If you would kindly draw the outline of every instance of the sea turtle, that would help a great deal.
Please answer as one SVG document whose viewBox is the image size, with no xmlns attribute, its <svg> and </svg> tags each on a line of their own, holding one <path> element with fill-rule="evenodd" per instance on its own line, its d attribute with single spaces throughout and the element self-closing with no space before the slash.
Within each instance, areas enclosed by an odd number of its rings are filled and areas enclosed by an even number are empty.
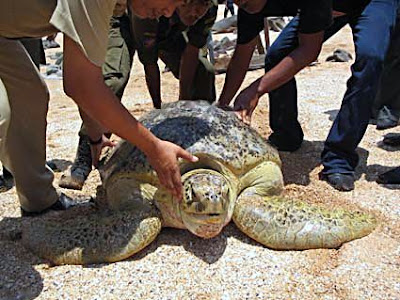
<svg viewBox="0 0 400 300">
<path fill-rule="evenodd" d="M 202 238 L 211 238 L 217 235 L 232 219 L 240 230 L 263 245 L 275 249 L 335 248 L 346 242 L 366 235 L 374 229 L 376 222 L 373 216 L 360 212 L 352 212 L 341 209 L 330 210 L 280 196 L 283 186 L 283 178 L 280 167 L 281 163 L 277 150 L 253 129 L 245 125 L 231 112 L 227 112 L 205 102 L 181 101 L 167 104 L 160 110 L 154 110 L 142 117 L 141 122 L 160 138 L 174 142 L 199 157 L 197 163 L 180 162 L 184 192 L 183 201 L 177 201 L 160 185 L 155 173 L 140 150 L 125 141 L 121 142 L 108 158 L 100 171 L 105 192 L 105 201 L 96 212 L 80 213 L 78 209 L 67 219 L 59 215 L 34 221 L 23 232 L 23 243 L 38 254 L 57 264 L 78 264 L 119 261 L 140 251 L 155 239 L 163 226 L 185 229 Z"/>
</svg>

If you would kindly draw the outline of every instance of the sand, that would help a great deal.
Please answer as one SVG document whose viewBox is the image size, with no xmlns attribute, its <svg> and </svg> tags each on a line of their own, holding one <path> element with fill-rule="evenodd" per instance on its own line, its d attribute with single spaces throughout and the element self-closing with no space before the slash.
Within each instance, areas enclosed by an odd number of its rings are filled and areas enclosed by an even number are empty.
<svg viewBox="0 0 400 300">
<path fill-rule="evenodd" d="M 320 153 L 334 117 L 338 111 L 350 72 L 351 63 L 325 62 L 325 58 L 337 48 L 344 48 L 354 54 L 350 29 L 346 28 L 325 44 L 317 65 L 304 69 L 297 77 L 299 96 L 299 118 L 305 133 L 305 140 L 302 148 L 294 153 L 281 153 L 285 183 L 285 193 L 288 197 L 299 198 L 310 202 L 368 210 L 380 217 L 380 226 L 369 236 L 348 243 L 337 249 L 324 249 L 301 251 L 274 251 L 256 243 L 243 234 L 232 223 L 217 237 L 210 240 L 202 240 L 183 230 L 163 229 L 156 241 L 139 253 L 124 261 L 108 264 L 50 267 L 47 263 L 24 248 L 20 240 L 21 224 L 24 220 L 20 215 L 19 205 L 14 188 L 0 195 L 0 299 L 282 299 L 400 299 L 400 201 L 399 186 L 382 186 L 375 182 L 378 174 L 400 164 L 400 149 L 384 146 L 381 142 L 383 135 L 389 132 L 400 132 L 400 128 L 378 132 L 374 126 L 370 125 L 358 149 L 360 160 L 354 192 L 338 192 L 318 178 L 320 167 Z M 47 80 L 51 95 L 48 119 L 48 129 L 47 158 L 55 163 L 61 172 L 55 172 L 55 185 L 65 169 L 72 163 L 77 145 L 80 121 L 76 105 L 63 93 L 62 80 Z M 146 87 L 143 69 L 136 56 L 130 81 L 122 101 L 137 118 L 153 107 Z M 266 138 L 270 132 L 268 121 L 268 99 L 265 95 L 261 100 L 254 117 L 253 126 Z M 62 190 L 68 195 L 78 200 L 85 201 L 96 195 L 96 188 L 100 183 L 97 171 L 93 171 L 82 191 Z M 175 101 L 178 95 L 178 82 L 169 72 L 162 75 L 162 94 L 164 102 Z M 263 74 L 263 70 L 248 72 L 243 88 Z M 218 95 L 222 89 L 225 74 L 217 75 L 216 84 Z"/>
</svg>

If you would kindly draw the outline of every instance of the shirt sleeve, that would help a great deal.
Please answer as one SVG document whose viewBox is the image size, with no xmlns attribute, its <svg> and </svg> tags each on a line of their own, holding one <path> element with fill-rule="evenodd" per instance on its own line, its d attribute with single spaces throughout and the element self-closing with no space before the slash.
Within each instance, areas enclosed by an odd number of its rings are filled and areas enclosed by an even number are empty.
<svg viewBox="0 0 400 300">
<path fill-rule="evenodd" d="M 243 10 L 239 8 L 238 13 L 238 21 L 237 25 L 238 31 L 237 36 L 237 44 L 246 44 L 255 38 L 264 27 L 264 17 L 262 13 L 250 14 Z"/>
<path fill-rule="evenodd" d="M 192 26 L 190 26 L 187 32 L 188 42 L 195 47 L 200 49 L 206 45 L 208 36 L 210 32 L 211 28 L 215 22 L 217 15 L 217 6 L 212 6 L 203 17 Z"/>
<path fill-rule="evenodd" d="M 299 18 L 299 32 L 307 34 L 315 33 L 327 29 L 331 25 L 333 20 L 332 13 L 332 0 L 320 0 L 316 2 L 315 0 L 303 0 L 301 3 Z"/>
<path fill-rule="evenodd" d="M 50 23 L 78 44 L 88 59 L 97 66 L 101 66 L 105 60 L 108 42 L 109 22 L 112 15 L 116 0 L 58 0 L 56 8 L 50 20 Z"/>
<path fill-rule="evenodd" d="M 158 21 L 154 19 L 142 19 L 134 15 L 132 21 L 133 33 L 137 49 L 139 59 L 143 65 L 155 64 L 158 60 L 158 46 L 157 39 L 158 25 Z"/>
</svg>

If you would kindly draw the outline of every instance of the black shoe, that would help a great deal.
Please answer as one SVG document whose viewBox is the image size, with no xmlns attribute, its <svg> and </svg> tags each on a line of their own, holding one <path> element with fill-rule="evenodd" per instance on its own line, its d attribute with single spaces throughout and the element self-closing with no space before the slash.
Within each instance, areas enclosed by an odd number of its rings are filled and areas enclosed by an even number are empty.
<svg viewBox="0 0 400 300">
<path fill-rule="evenodd" d="M 5 192 L 7 189 L 7 185 L 5 180 L 3 176 L 0 176 L 0 192 Z"/>
<path fill-rule="evenodd" d="M 301 147 L 302 141 L 299 142 L 301 143 L 293 143 L 286 141 L 282 142 L 280 139 L 276 138 L 276 136 L 275 134 L 271 134 L 268 139 L 268 142 L 275 147 L 279 151 L 293 152 L 297 150 Z"/>
<path fill-rule="evenodd" d="M 327 181 L 331 186 L 340 191 L 350 191 L 354 190 L 354 182 L 355 180 L 353 175 L 351 174 L 337 173 L 333 173 L 331 174 L 322 174 L 321 179 Z"/>
<path fill-rule="evenodd" d="M 0 192 L 5 192 L 12 188 L 14 184 L 13 183 L 13 177 L 11 173 L 3 166 L 3 173 L 2 177 L 0 174 Z"/>
<path fill-rule="evenodd" d="M 377 180 L 376 181 L 377 183 L 382 184 L 400 184 L 400 167 L 397 167 L 393 169 L 379 175 Z"/>
<path fill-rule="evenodd" d="M 384 106 L 378 113 L 376 127 L 378 130 L 382 130 L 395 127 L 399 124 L 399 116 L 392 110 L 386 106 Z"/>
<path fill-rule="evenodd" d="M 60 170 L 57 166 L 53 161 L 46 161 L 47 166 L 53 171 L 55 172 L 59 172 Z"/>
<path fill-rule="evenodd" d="M 390 146 L 400 146 L 400 134 L 396 133 L 389 133 L 384 136 L 383 143 Z"/>
<path fill-rule="evenodd" d="M 73 201 L 73 200 L 64 194 L 61 193 L 57 201 L 51 206 L 50 207 L 39 212 L 28 212 L 24 210 L 21 207 L 21 215 L 24 217 L 32 217 L 41 215 L 46 213 L 50 211 L 59 211 L 66 210 L 77 204 Z"/>
<path fill-rule="evenodd" d="M 3 176 L 5 180 L 13 179 L 13 176 L 10 171 L 8 171 L 3 165 Z"/>
</svg>

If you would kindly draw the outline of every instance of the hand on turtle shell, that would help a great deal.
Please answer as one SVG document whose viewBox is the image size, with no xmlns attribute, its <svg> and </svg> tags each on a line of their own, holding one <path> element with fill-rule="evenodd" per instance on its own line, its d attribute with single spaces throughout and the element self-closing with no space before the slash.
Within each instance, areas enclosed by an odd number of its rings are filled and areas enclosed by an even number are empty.
<svg viewBox="0 0 400 300">
<path fill-rule="evenodd" d="M 156 172 L 158 176 L 160 182 L 165 188 L 169 190 L 178 201 L 181 201 L 182 197 L 182 187 L 180 171 L 179 167 L 177 162 L 178 158 L 182 158 L 191 162 L 195 162 L 199 159 L 197 157 L 192 155 L 188 152 L 175 144 L 163 140 L 159 140 L 159 142 L 152 152 L 147 155 L 149 162 Z"/>
<path fill-rule="evenodd" d="M 212 104 L 219 108 L 225 111 L 233 111 L 233 107 L 232 107 L 228 104 L 222 104 L 218 102 L 215 102 Z"/>
<path fill-rule="evenodd" d="M 116 143 L 110 140 L 103 134 L 99 140 L 94 142 L 91 139 L 90 143 L 92 162 L 93 166 L 97 168 L 98 166 L 99 159 L 103 148 L 106 147 L 112 147 L 116 146 Z"/>
<path fill-rule="evenodd" d="M 252 84 L 240 93 L 236 98 L 234 104 L 234 109 L 236 114 L 239 118 L 241 120 L 246 124 L 249 125 L 251 124 L 251 120 L 252 114 L 258 103 L 259 99 L 258 92 L 257 94 L 257 89 L 258 85 L 254 84 Z"/>
</svg>

